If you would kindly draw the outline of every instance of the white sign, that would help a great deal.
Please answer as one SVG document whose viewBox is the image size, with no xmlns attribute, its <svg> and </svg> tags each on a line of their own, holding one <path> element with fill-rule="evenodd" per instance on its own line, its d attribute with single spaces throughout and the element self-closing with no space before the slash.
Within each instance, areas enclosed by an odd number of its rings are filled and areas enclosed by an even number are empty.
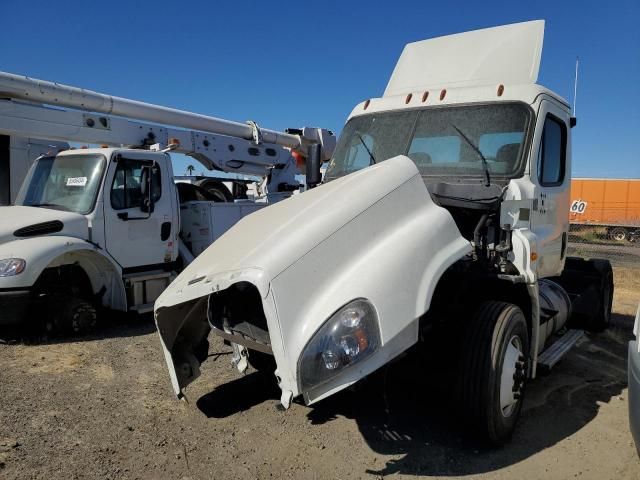
<svg viewBox="0 0 640 480">
<path fill-rule="evenodd" d="M 571 205 L 570 210 L 571 213 L 580 214 L 584 213 L 587 207 L 587 203 L 586 201 L 578 200 L 574 200 Z"/>
<path fill-rule="evenodd" d="M 87 177 L 69 177 L 66 182 L 66 186 L 81 187 L 87 186 L 86 185 L 87 181 Z"/>
</svg>

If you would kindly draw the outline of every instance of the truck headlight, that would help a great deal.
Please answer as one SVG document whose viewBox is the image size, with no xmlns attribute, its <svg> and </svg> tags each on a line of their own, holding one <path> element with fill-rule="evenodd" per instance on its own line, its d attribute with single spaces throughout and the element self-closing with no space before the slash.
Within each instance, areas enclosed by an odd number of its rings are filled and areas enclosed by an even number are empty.
<svg viewBox="0 0 640 480">
<path fill-rule="evenodd" d="M 15 258 L 11 258 L 7 259 L 0 259 L 0 277 L 4 277 L 13 276 L 19 274 L 25 270 L 26 264 L 25 259 Z"/>
<path fill-rule="evenodd" d="M 380 344 L 380 338 L 377 317 L 374 307 L 366 300 L 358 299 L 347 304 L 330 317 L 321 328 L 317 331 L 303 350 L 299 361 L 300 391 L 306 391 L 329 380 L 345 369 L 371 356 L 378 348 Z"/>
</svg>

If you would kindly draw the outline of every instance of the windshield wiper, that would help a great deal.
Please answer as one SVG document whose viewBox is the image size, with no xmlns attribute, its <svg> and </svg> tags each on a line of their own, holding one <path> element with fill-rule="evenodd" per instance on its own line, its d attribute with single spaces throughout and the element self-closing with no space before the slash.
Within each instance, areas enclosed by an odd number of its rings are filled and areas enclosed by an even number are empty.
<svg viewBox="0 0 640 480">
<path fill-rule="evenodd" d="M 356 136 L 357 136 L 369 155 L 370 157 L 370 165 L 376 164 L 377 163 L 375 157 L 367 146 L 362 137 L 358 132 L 355 132 Z"/>
<path fill-rule="evenodd" d="M 481 159 L 485 175 L 486 181 L 485 186 L 489 187 L 491 185 L 490 178 L 489 168 L 488 163 L 485 157 L 477 146 L 454 124 L 450 124 L 457 132 L 466 142 L 478 155 Z"/>
<path fill-rule="evenodd" d="M 51 203 L 33 203 L 35 204 L 30 204 L 26 206 L 39 207 L 52 207 L 60 209 L 67 211 L 69 211 L 70 210 L 66 207 L 62 205 Z"/>
</svg>

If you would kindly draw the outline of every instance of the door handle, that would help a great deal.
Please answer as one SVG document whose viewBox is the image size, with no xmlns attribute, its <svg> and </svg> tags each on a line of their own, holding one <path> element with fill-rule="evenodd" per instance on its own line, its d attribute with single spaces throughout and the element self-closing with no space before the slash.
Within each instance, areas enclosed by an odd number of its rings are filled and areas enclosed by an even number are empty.
<svg viewBox="0 0 640 480">
<path fill-rule="evenodd" d="M 171 222 L 163 222 L 161 226 L 161 239 L 162 241 L 166 241 L 170 236 L 171 232 Z"/>
</svg>

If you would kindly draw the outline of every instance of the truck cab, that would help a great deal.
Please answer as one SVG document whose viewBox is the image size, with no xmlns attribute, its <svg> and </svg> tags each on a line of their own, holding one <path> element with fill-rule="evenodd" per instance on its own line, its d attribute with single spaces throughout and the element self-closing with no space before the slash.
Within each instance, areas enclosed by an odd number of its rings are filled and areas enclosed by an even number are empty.
<svg viewBox="0 0 640 480">
<path fill-rule="evenodd" d="M 422 339 L 437 339 L 428 345 L 442 354 L 434 360 L 451 371 L 462 414 L 480 435 L 495 445 L 509 441 L 521 410 L 527 380 L 535 377 L 539 366 L 552 366 L 580 335 L 578 330 L 558 342 L 573 313 L 591 314 L 589 326 L 598 329 L 607 324 L 611 307 L 612 277 L 610 265 L 567 259 L 567 243 L 571 157 L 571 110 L 565 99 L 537 83 L 545 22 L 533 21 L 426 40 L 406 45 L 382 96 L 358 103 L 347 120 L 321 185 L 249 217 L 238 223 L 184 270 L 155 303 L 155 316 L 175 394 L 182 398 L 185 387 L 198 376 L 207 351 L 207 336 L 212 332 L 233 344 L 235 365 L 243 372 L 249 364 L 272 373 L 281 389 L 281 403 L 286 407 L 299 395 L 308 405 L 338 392 L 391 361 Z"/>
<path fill-rule="evenodd" d="M 123 311 L 150 309 L 155 299 L 173 278 L 178 252 L 177 240 L 180 229 L 180 212 L 170 159 L 167 153 L 118 148 L 68 149 L 54 156 L 41 156 L 33 163 L 19 192 L 14 206 L 0 207 L 0 215 L 3 219 L 0 237 L 0 293 L 2 315 L 1 324 L 19 324 L 35 305 L 51 308 L 53 324 L 76 317 L 76 324 L 64 326 L 78 331 L 95 323 L 95 305 Z M 67 312 L 68 308 L 74 309 L 78 314 Z"/>
</svg>

